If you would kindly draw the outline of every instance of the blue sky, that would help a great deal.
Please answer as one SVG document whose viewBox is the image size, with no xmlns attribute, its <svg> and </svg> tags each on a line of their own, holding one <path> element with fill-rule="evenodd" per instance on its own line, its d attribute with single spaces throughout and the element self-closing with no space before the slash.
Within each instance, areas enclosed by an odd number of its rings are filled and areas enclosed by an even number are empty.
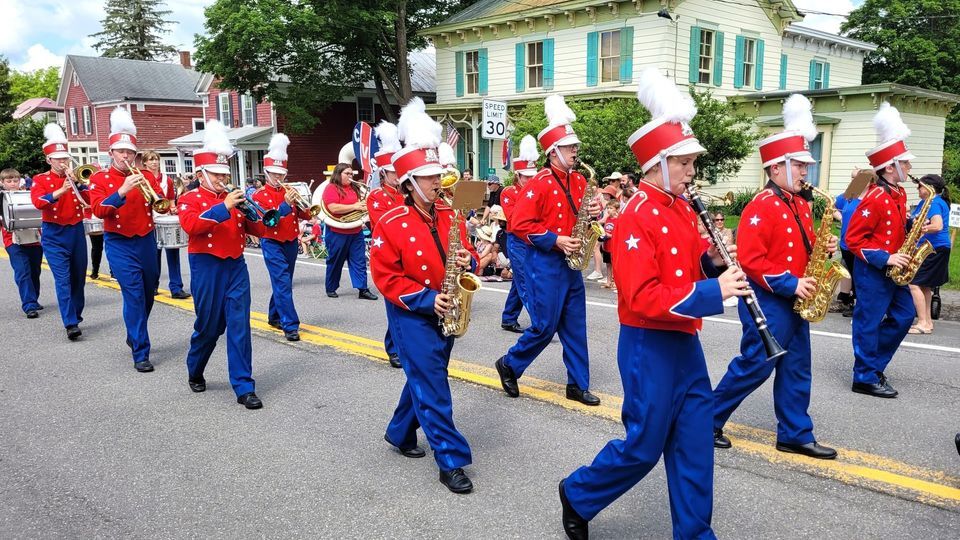
<svg viewBox="0 0 960 540">
<path fill-rule="evenodd" d="M 100 30 L 105 0 L 0 0 L 0 9 L 7 31 L 0 33 L 0 53 L 8 58 L 12 67 L 19 70 L 33 70 L 53 65 L 61 67 L 65 54 L 98 55 L 91 45 L 96 41 L 86 36 Z M 180 49 L 193 49 L 193 35 L 203 32 L 203 9 L 215 0 L 166 0 L 167 8 L 173 12 L 168 18 L 177 22 L 171 25 L 166 41 Z M 847 13 L 865 0 L 793 0 L 800 10 L 818 11 L 830 13 Z M 838 30 L 843 18 L 810 14 L 803 25 L 834 32 Z"/>
</svg>

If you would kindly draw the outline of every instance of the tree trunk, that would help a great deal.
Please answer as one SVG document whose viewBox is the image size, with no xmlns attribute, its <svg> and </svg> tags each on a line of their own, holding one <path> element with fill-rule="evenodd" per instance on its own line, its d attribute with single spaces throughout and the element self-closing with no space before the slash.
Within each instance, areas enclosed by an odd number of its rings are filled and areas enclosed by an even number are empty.
<svg viewBox="0 0 960 540">
<path fill-rule="evenodd" d="M 396 43 L 395 56 L 399 88 L 399 92 L 401 100 L 400 105 L 406 104 L 413 96 L 408 59 L 406 20 L 407 14 L 407 0 L 398 1 L 397 20 L 395 27 Z"/>
</svg>

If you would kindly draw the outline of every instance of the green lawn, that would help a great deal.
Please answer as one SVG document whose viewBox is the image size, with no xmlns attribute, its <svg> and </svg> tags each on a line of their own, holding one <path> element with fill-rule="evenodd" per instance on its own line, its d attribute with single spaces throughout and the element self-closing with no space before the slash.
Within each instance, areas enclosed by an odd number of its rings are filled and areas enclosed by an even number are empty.
<svg viewBox="0 0 960 540">
<path fill-rule="evenodd" d="M 950 281 L 942 288 L 960 290 L 960 233 L 958 233 L 955 238 L 953 247 L 951 253 L 949 268 Z M 735 228 L 739 225 L 740 216 L 726 216 L 725 225 L 729 230 Z M 834 223 L 835 234 L 839 234 L 839 228 Z M 817 221 L 815 226 L 819 226 L 819 221 Z"/>
</svg>

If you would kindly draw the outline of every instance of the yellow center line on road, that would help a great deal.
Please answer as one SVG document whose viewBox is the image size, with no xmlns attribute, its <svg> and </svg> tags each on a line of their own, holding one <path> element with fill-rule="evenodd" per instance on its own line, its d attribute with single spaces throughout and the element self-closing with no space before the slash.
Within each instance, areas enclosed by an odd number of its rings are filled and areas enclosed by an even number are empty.
<svg viewBox="0 0 960 540">
<path fill-rule="evenodd" d="M 960 479 L 941 472 L 911 465 L 878 455 L 845 448 L 836 448 L 840 456 L 835 460 L 817 460 L 799 455 L 780 452 L 775 449 L 776 434 L 770 431 L 728 422 L 724 429 L 732 441 L 734 450 L 758 457 L 768 462 L 818 477 L 825 478 L 887 494 L 953 510 L 960 510 Z M 525 376 L 520 386 L 523 396 L 591 416 L 619 422 L 622 398 L 608 394 L 596 393 L 604 403 L 597 407 L 589 407 L 565 398 L 565 385 Z M 308 343 L 371 359 L 382 363 L 388 362 L 382 341 L 308 324 L 300 324 L 301 341 Z M 448 371 L 451 378 L 501 391 L 499 376 L 493 367 L 451 358 Z M 266 314 L 251 311 L 251 327 L 264 333 L 282 336 L 282 332 L 268 325 Z M 194 308 L 192 299 L 179 300 L 171 298 L 168 291 L 163 291 L 154 301 L 192 312 Z M 119 291 L 119 283 L 105 280 L 87 280 L 98 286 Z M 7 258 L 5 250 L 1 257 Z"/>
</svg>

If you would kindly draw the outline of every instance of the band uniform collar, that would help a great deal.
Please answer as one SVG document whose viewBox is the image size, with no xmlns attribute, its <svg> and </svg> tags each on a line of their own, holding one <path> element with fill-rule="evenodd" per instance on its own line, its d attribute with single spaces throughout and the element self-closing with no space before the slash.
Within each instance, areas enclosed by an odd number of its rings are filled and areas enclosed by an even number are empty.
<svg viewBox="0 0 960 540">
<path fill-rule="evenodd" d="M 638 191 L 641 190 L 645 192 L 651 199 L 660 204 L 670 207 L 676 202 L 677 198 L 674 194 L 666 191 L 661 187 L 653 184 L 642 178 L 638 187 Z"/>
</svg>

